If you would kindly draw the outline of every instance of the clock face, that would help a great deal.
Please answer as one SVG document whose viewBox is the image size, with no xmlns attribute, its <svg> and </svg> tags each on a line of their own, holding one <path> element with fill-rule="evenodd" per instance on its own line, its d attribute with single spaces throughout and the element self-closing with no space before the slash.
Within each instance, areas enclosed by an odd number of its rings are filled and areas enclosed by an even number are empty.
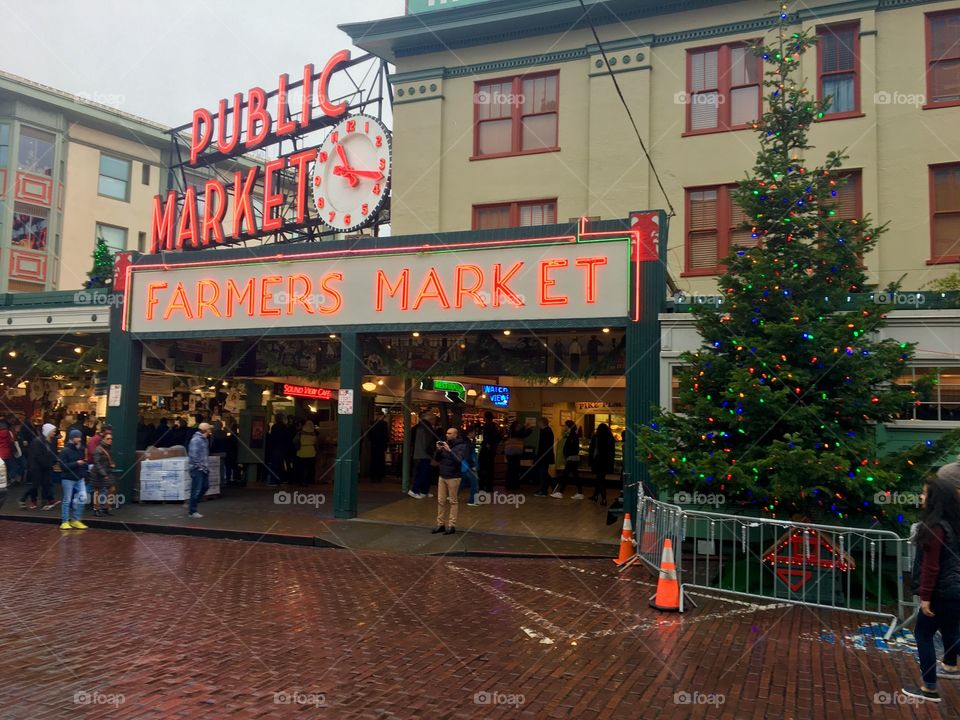
<svg viewBox="0 0 960 720">
<path fill-rule="evenodd" d="M 390 134 L 378 119 L 360 114 L 347 117 L 333 128 L 319 149 L 314 165 L 313 183 L 314 205 L 321 220 L 330 227 L 343 232 L 355 230 L 365 225 L 376 216 L 387 198 L 392 168 L 392 154 Z"/>
</svg>

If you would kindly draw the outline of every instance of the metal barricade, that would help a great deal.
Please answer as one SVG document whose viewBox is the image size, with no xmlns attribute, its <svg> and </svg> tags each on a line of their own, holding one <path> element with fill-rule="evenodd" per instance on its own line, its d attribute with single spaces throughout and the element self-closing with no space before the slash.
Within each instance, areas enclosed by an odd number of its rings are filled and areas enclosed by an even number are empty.
<svg viewBox="0 0 960 720">
<path fill-rule="evenodd" d="M 686 590 L 694 589 L 867 615 L 884 619 L 890 624 L 886 637 L 891 637 L 900 620 L 908 614 L 911 603 L 905 599 L 904 578 L 912 560 L 912 544 L 892 531 L 797 522 L 766 518 L 741 516 L 686 509 L 641 495 L 638 500 L 635 561 L 641 561 L 656 573 L 665 539 L 671 538 L 683 597 Z"/>
</svg>

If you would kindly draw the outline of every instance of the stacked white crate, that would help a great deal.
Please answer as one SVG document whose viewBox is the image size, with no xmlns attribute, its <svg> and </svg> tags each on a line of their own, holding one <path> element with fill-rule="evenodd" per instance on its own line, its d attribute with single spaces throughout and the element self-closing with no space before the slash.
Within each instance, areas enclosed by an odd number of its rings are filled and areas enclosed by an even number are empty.
<svg viewBox="0 0 960 720">
<path fill-rule="evenodd" d="M 155 460 L 142 460 L 140 470 L 140 501 L 183 501 L 189 499 L 191 484 L 189 469 L 189 457 L 175 457 Z M 211 457 L 209 461 L 210 473 L 210 488 L 205 495 L 215 495 L 220 493 L 220 457 Z"/>
</svg>

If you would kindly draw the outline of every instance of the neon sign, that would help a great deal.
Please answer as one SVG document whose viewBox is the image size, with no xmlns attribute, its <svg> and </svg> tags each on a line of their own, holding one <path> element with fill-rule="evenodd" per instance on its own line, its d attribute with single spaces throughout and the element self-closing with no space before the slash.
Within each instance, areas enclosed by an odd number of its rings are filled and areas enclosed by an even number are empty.
<svg viewBox="0 0 960 720">
<path fill-rule="evenodd" d="M 500 407 L 508 407 L 510 400 L 510 388 L 505 386 L 483 385 L 483 391 L 487 396 L 488 400 L 495 406 Z"/>
<path fill-rule="evenodd" d="M 335 392 L 335 390 L 312 386 L 304 386 L 284 383 L 282 395 L 293 397 L 299 397 L 322 400 L 332 400 Z"/>
</svg>

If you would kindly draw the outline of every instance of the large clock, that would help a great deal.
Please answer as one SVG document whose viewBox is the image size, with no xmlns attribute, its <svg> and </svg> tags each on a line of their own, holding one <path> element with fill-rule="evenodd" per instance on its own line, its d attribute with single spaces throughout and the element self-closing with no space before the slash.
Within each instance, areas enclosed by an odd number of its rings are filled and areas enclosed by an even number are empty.
<svg viewBox="0 0 960 720">
<path fill-rule="evenodd" d="M 334 126 L 319 149 L 314 165 L 313 182 L 314 205 L 321 220 L 331 228 L 347 233 L 364 226 L 377 216 L 388 196 L 392 166 L 392 151 L 389 131 L 375 118 L 359 113 L 346 118 Z"/>
</svg>

